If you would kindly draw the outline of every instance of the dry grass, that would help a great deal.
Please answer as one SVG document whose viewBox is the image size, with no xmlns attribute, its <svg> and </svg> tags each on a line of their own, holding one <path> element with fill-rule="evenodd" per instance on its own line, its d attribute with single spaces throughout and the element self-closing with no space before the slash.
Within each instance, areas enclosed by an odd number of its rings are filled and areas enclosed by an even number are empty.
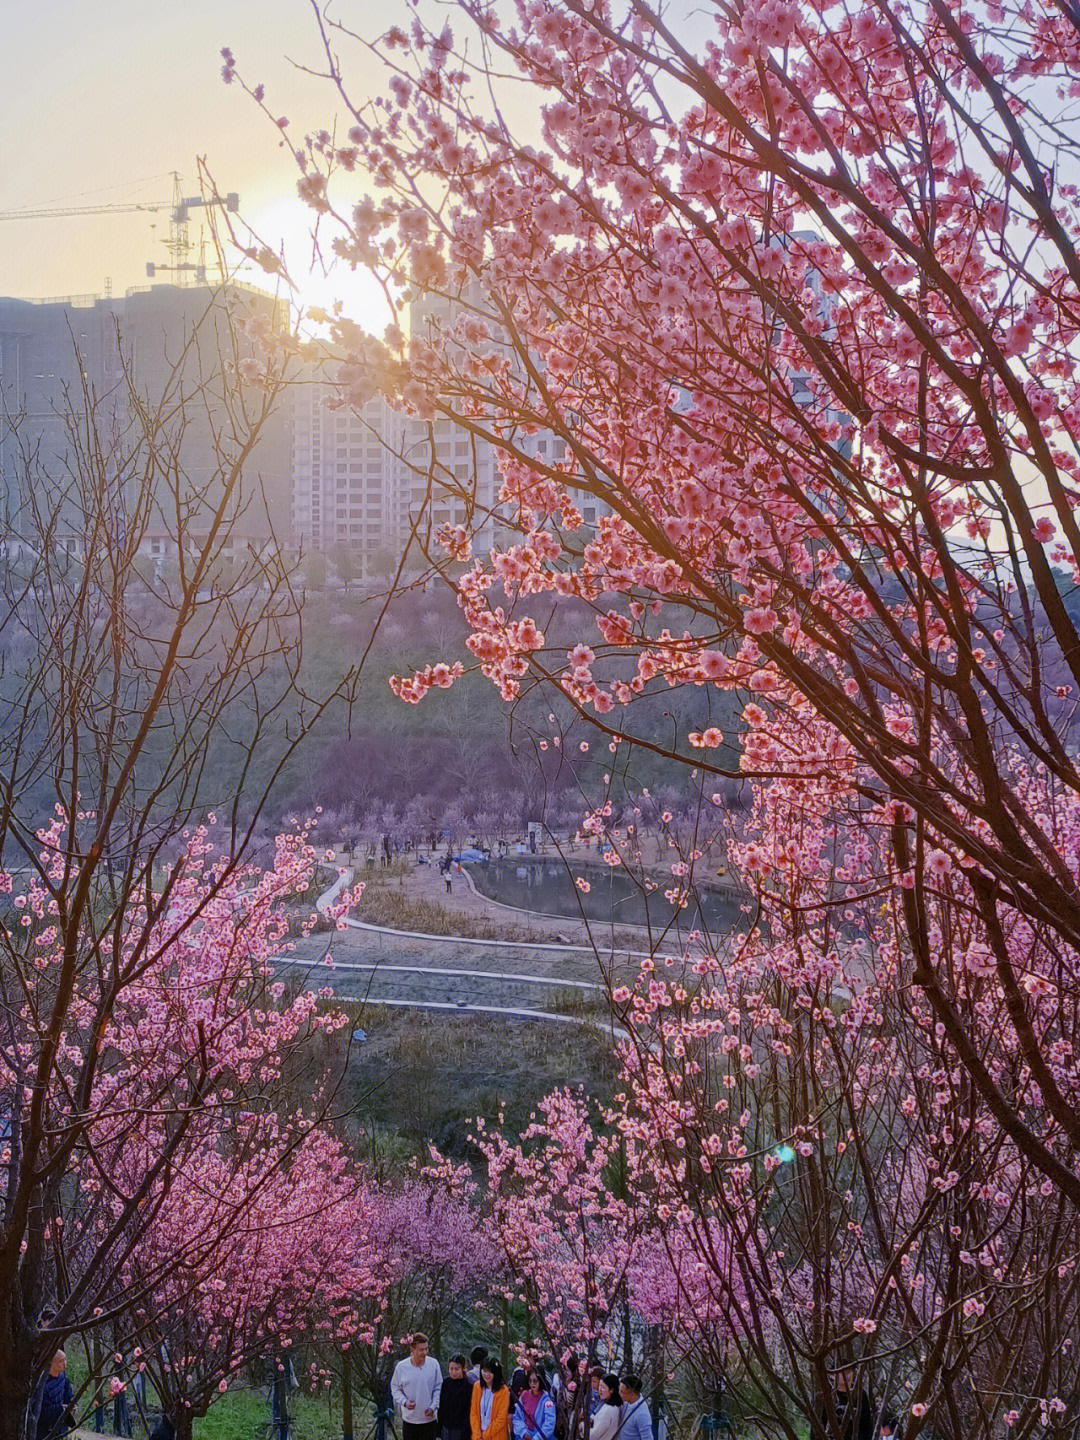
<svg viewBox="0 0 1080 1440">
<path fill-rule="evenodd" d="M 366 922 L 392 928 L 438 935 L 477 939 L 519 941 L 531 938 L 529 931 L 513 922 L 496 922 L 486 918 L 466 915 L 430 901 L 411 899 L 400 890 L 381 884 L 380 876 L 368 881 L 355 913 Z"/>
</svg>

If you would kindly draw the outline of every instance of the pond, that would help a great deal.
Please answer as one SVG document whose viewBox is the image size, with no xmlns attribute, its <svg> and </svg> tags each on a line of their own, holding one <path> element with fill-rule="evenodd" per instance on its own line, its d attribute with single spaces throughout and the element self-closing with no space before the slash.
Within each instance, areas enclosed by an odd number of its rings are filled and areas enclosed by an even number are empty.
<svg viewBox="0 0 1080 1440">
<path fill-rule="evenodd" d="M 583 913 L 587 919 L 603 923 L 646 924 L 661 928 L 670 922 L 674 910 L 663 894 L 663 884 L 646 896 L 630 876 L 619 870 L 590 865 L 574 870 L 588 880 L 590 888 L 586 894 L 580 891 L 561 860 L 514 856 L 467 867 L 478 891 L 489 899 L 530 911 L 576 919 Z M 738 899 L 728 892 L 704 887 L 679 916 L 682 930 L 703 927 L 720 934 L 729 932 L 743 917 Z"/>
</svg>

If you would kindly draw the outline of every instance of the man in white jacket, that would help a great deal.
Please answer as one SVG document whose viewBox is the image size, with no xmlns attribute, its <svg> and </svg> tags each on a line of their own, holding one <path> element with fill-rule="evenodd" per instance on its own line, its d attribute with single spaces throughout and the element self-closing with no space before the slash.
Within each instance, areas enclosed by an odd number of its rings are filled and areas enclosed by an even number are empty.
<svg viewBox="0 0 1080 1440">
<path fill-rule="evenodd" d="M 412 1336 L 409 1356 L 399 1361 L 394 1370 L 391 1383 L 392 1398 L 401 1415 L 404 1440 L 435 1440 L 436 1418 L 443 1378 L 439 1362 L 428 1354 L 428 1336 L 418 1332 Z"/>
</svg>

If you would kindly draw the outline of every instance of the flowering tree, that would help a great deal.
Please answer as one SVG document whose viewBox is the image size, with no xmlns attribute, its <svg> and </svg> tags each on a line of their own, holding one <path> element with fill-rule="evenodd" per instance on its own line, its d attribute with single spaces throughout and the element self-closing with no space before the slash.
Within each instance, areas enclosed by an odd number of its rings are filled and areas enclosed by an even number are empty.
<svg viewBox="0 0 1080 1440">
<path fill-rule="evenodd" d="M 77 355 L 69 411 L 56 417 L 64 443 L 44 447 L 30 417 L 5 418 L 5 442 L 21 470 L 0 530 L 0 1062 L 0 1437 L 21 1434 L 28 1392 L 64 1337 L 110 1321 L 124 1268 L 175 1183 L 219 1155 L 228 1166 L 232 1123 L 240 1110 L 275 1104 L 291 1055 L 337 1023 L 312 995 L 291 1001 L 271 985 L 266 961 L 286 936 L 286 908 L 310 883 L 316 856 L 305 831 L 279 841 L 263 875 L 244 865 L 263 801 L 282 767 L 328 705 L 349 695 L 353 677 L 318 695 L 303 682 L 299 601 L 291 572 L 273 541 L 257 464 L 274 431 L 275 406 L 292 344 L 243 293 L 229 290 L 201 301 L 184 333 L 169 337 L 176 360 L 144 353 L 136 376 L 122 335 L 116 337 L 108 394 L 96 394 Z M 251 354 L 251 334 L 260 336 L 262 359 Z"/>
<path fill-rule="evenodd" d="M 520 1139 L 478 1122 L 477 1142 L 486 1162 L 487 1225 L 502 1249 L 510 1297 L 523 1301 L 528 1318 L 539 1320 L 538 1342 L 557 1357 L 583 1425 L 587 1426 L 586 1391 L 565 1363 L 572 1356 L 600 1358 L 606 1351 L 611 1368 L 637 1369 L 639 1360 L 651 1360 L 655 1385 L 661 1386 L 663 1369 L 693 1353 L 693 1376 L 698 1382 L 726 1351 L 731 1318 L 746 1299 L 719 1217 L 711 1216 L 704 1222 L 710 1248 L 704 1253 L 685 1206 L 670 1204 L 670 1187 L 661 1181 L 638 1138 L 646 1132 L 656 1142 L 656 1127 L 633 1123 L 626 1109 L 607 1115 L 577 1093 L 559 1089 L 544 1098 L 532 1123 Z M 631 1070 L 627 1095 L 636 1093 L 636 1074 Z M 705 1351 L 700 1343 L 703 1333 L 711 1337 Z M 718 1272 L 721 1254 L 729 1258 Z"/>
<path fill-rule="evenodd" d="M 614 1184 L 617 1170 L 628 1165 L 619 1133 L 595 1126 L 586 1098 L 569 1090 L 557 1090 L 542 1099 L 537 1115 L 518 1139 L 478 1120 L 475 1140 L 485 1160 L 490 1229 L 502 1252 L 505 1267 L 549 1349 L 557 1357 L 570 1350 L 587 1354 L 609 1333 L 627 1293 L 628 1276 L 646 1212 L 646 1202 L 633 1183 Z"/>
<path fill-rule="evenodd" d="M 108 973 L 123 981 L 101 993 L 97 970 L 81 974 L 68 1001 L 36 1115 L 31 1059 L 43 1066 L 35 1018 L 55 1011 L 64 982 L 66 954 L 54 892 L 65 863 L 64 820 L 40 835 L 45 881 L 17 894 L 6 875 L 26 964 L 22 1002 L 6 1018 L 16 1044 L 0 1061 L 16 1114 L 26 1117 L 6 1141 L 10 1227 L 18 1221 L 23 1190 L 29 1190 L 12 1277 L 24 1326 L 11 1337 L 19 1364 L 6 1371 L 5 1423 L 19 1436 L 42 1329 L 47 1339 L 102 1325 L 195 1276 L 222 1273 L 223 1253 L 244 1230 L 249 1208 L 270 1202 L 264 1187 L 276 1176 L 271 1194 L 282 1199 L 283 1167 L 299 1176 L 333 1097 L 333 1075 L 308 1111 L 284 1125 L 276 1115 L 295 1056 L 309 1056 L 313 1036 L 338 1031 L 348 1020 L 309 990 L 289 1001 L 267 962 L 287 942 L 290 900 L 307 889 L 316 856 L 306 833 L 278 838 L 274 867 L 261 873 L 217 853 L 211 826 L 196 830 L 168 877 L 169 909 L 152 890 L 139 905 L 131 895 L 108 946 Z M 273 1220 L 257 1208 L 250 1222 L 256 1235 Z"/>
<path fill-rule="evenodd" d="M 327 1324 L 326 1306 L 346 1287 L 358 1297 L 370 1283 L 370 1248 L 353 1243 L 356 1232 L 366 1227 L 358 1211 L 360 1181 L 339 1143 L 303 1115 L 284 1122 L 271 1112 L 239 1112 L 229 1127 L 230 1154 L 208 1149 L 184 1171 L 182 1184 L 174 1184 L 123 1271 L 117 1299 L 124 1306 L 125 1338 L 137 1365 L 147 1374 L 180 1440 L 189 1440 L 193 1419 L 203 1415 L 243 1368 L 275 1359 L 299 1339 L 320 1336 Z"/>
<path fill-rule="evenodd" d="M 467 525 L 442 531 L 477 665 L 511 698 L 527 675 L 554 685 L 609 735 L 721 772 L 714 736 L 635 734 L 634 700 L 664 686 L 718 688 L 742 695 L 745 769 L 775 779 L 827 775 L 843 788 L 848 813 L 874 812 L 886 828 L 904 935 L 898 983 L 919 988 L 972 1087 L 1023 1157 L 1077 1206 L 1080 1129 L 1071 991 L 1080 926 L 1076 857 L 1068 816 L 1080 782 L 1069 726 L 1080 673 L 1080 636 L 1067 590 L 1078 572 L 1075 336 L 1080 282 L 1072 169 L 1076 128 L 1052 97 L 1075 92 L 1080 36 L 1072 10 L 1014 0 L 816 5 L 803 0 L 742 0 L 714 8 L 710 34 L 692 38 L 649 1 L 535 0 L 507 26 L 484 0 L 463 0 L 461 22 L 477 36 L 391 29 L 382 47 L 392 74 L 385 100 L 362 104 L 348 93 L 348 32 L 322 19 L 331 72 L 349 123 L 296 144 L 302 191 L 348 262 L 373 268 L 389 290 L 443 301 L 397 317 L 380 340 L 340 321 L 344 397 L 359 405 L 380 387 L 424 423 L 450 422 L 499 449 L 503 506 L 521 541 L 470 563 Z M 592 606 L 597 630 L 568 653 L 547 647 L 536 605 L 565 594 Z M 994 1007 L 1030 1081 L 995 1067 L 985 1010 L 967 1002 L 967 956 L 993 974 Z M 933 940 L 939 879 L 957 868 L 965 877 L 948 913 L 976 924 L 977 944 L 943 959 Z M 497 97 L 504 67 L 526 84 L 539 112 L 539 134 L 514 134 Z M 406 700 L 455 680 L 445 664 L 398 683 Z M 473 514 L 468 481 L 444 477 Z M 583 529 L 584 499 L 600 508 L 595 528 Z M 358 194 L 357 171 L 372 179 L 375 195 Z"/>
<path fill-rule="evenodd" d="M 349 1361 L 342 1374 L 355 1377 L 360 1390 L 379 1408 L 391 1408 L 390 1379 L 404 1339 L 418 1329 L 430 1334 L 433 1352 L 437 1355 L 443 1326 L 451 1314 L 472 1303 L 481 1303 L 500 1281 L 500 1258 L 495 1246 L 479 1224 L 475 1185 L 466 1167 L 457 1167 L 433 1153 L 431 1165 L 397 1180 L 371 1175 L 351 1207 L 345 1252 L 359 1248 L 362 1263 L 347 1266 L 333 1287 L 326 1312 L 336 1350 Z"/>
<path fill-rule="evenodd" d="M 902 983 L 907 935 L 899 886 L 890 885 L 891 827 L 867 824 L 857 834 L 821 781 L 810 797 L 799 788 L 782 803 L 778 784 L 762 785 L 739 860 L 755 876 L 771 933 L 749 928 L 717 951 L 686 960 L 646 961 L 638 985 L 615 991 L 637 1038 L 627 1055 L 624 1127 L 653 1164 L 659 1211 L 676 1225 L 669 1249 L 678 1305 L 713 1373 L 753 1377 L 735 1395 L 756 1421 L 795 1437 L 808 1418 L 814 1436 L 843 1433 L 832 1401 L 835 1372 L 851 1363 L 876 1411 L 907 1410 L 909 1435 L 928 1422 L 953 1437 L 999 1435 L 1002 1421 L 1022 1435 L 1042 1424 L 1065 1423 L 1074 1402 L 1077 1214 L 1069 1199 L 1014 1144 L 959 1064 L 932 1007 L 918 989 Z M 984 946 L 974 907 L 957 908 L 942 894 L 930 915 L 935 953 L 959 971 L 969 948 Z M 996 988 L 970 973 L 957 990 L 1000 1038 L 987 1052 L 996 1074 L 1024 1082 L 1023 1062 L 1006 1027 L 995 1024 Z M 854 870 L 882 877 L 876 897 L 829 905 Z"/>
</svg>

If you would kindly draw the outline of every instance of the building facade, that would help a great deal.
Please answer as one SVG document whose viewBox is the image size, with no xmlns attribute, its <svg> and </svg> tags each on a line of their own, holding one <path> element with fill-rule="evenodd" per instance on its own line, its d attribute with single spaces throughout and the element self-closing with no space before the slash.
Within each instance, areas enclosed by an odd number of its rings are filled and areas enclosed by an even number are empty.
<svg viewBox="0 0 1080 1440">
<path fill-rule="evenodd" d="M 0 298 L 0 517 L 10 532 L 37 502 L 52 503 L 77 460 L 90 404 L 99 433 L 122 455 L 132 444 L 131 391 L 162 410 L 163 424 L 174 427 L 182 482 L 162 472 L 152 514 L 144 526 L 142 549 L 157 561 L 175 557 L 177 484 L 181 484 L 195 514 L 211 512 L 235 448 L 229 444 L 229 408 L 237 403 L 235 367 L 252 349 L 243 323 L 247 317 L 275 327 L 287 324 L 287 309 L 265 294 L 237 286 L 228 292 L 163 284 L 133 290 L 123 297 L 35 301 Z M 244 466 L 226 548 L 275 545 L 320 552 L 358 578 L 375 580 L 392 572 L 415 531 L 418 554 L 444 523 L 469 525 L 478 554 L 513 538 L 499 495 L 501 483 L 496 450 L 451 420 L 404 416 L 379 395 L 358 412 L 341 406 L 330 351 L 292 370 L 287 390 Z M 426 295 L 410 308 L 413 333 L 452 326 L 461 303 Z M 514 442 L 545 459 L 559 459 L 563 442 L 543 432 Z M 77 538 L 85 526 L 76 485 L 57 532 Z M 577 498 L 586 526 L 593 526 L 604 508 L 584 494 Z"/>
<path fill-rule="evenodd" d="M 128 292 L 124 297 L 81 297 L 49 301 L 0 299 L 0 515 L 9 531 L 33 530 L 34 512 L 53 506 L 57 514 L 56 539 L 76 538 L 83 526 L 89 478 L 80 469 L 96 446 L 101 464 L 129 464 L 132 487 L 150 477 L 153 504 L 142 526 L 145 551 L 163 559 L 176 548 L 177 500 L 184 505 L 188 535 L 198 536 L 200 516 L 213 514 L 236 457 L 235 438 L 246 422 L 237 409 L 236 366 L 254 351 L 243 322 L 253 318 L 273 327 L 286 323 L 286 309 L 261 292 L 237 286 L 225 291 L 157 284 Z M 288 535 L 290 486 L 287 412 L 282 406 L 265 427 L 235 489 L 228 544 L 264 546 Z M 157 438 L 149 448 L 134 409 L 135 396 L 154 421 Z M 154 451 L 141 475 L 133 454 Z"/>
</svg>

